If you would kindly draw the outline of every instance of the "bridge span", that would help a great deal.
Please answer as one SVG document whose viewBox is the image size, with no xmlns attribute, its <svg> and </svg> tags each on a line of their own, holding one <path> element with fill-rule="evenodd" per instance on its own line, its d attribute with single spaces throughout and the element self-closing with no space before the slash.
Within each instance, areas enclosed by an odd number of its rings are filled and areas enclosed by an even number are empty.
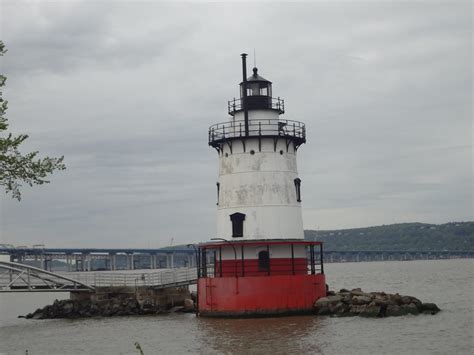
<svg viewBox="0 0 474 355">
<path fill-rule="evenodd" d="M 0 255 L 8 255 L 11 262 L 30 265 L 50 272 L 55 271 L 75 273 L 85 272 L 94 273 L 99 271 L 120 272 L 126 274 L 130 271 L 140 270 L 139 274 L 146 273 L 150 270 L 161 274 L 162 269 L 185 268 L 192 268 L 196 266 L 195 249 L 185 246 L 168 248 L 144 249 L 129 248 L 125 249 L 113 248 L 61 248 L 15 247 L 8 245 L 0 244 Z M 474 258 L 473 250 L 456 251 L 438 250 L 414 250 L 410 251 L 402 250 L 324 250 L 326 263 L 337 262 L 408 260 L 443 259 L 456 258 Z"/>
<path fill-rule="evenodd" d="M 0 244 L 0 255 L 8 255 L 11 262 L 33 265 L 45 270 L 51 271 L 61 269 L 71 272 L 88 271 L 96 271 L 107 270 L 111 271 L 120 270 L 153 269 L 183 267 L 190 267 L 195 266 L 194 249 L 186 246 L 178 247 L 159 248 L 155 249 L 131 248 L 60 248 L 30 247 L 23 246 L 17 247 L 5 244 Z"/>
<path fill-rule="evenodd" d="M 128 271 L 119 272 L 115 271 L 77 272 L 69 272 L 55 273 L 28 265 L 11 262 L 0 261 L 0 292 L 95 292 L 98 288 L 115 287 L 145 287 L 155 289 L 161 289 L 173 287 L 186 286 L 197 283 L 197 272 L 196 268 L 187 267 L 181 268 L 154 270 Z"/>
</svg>

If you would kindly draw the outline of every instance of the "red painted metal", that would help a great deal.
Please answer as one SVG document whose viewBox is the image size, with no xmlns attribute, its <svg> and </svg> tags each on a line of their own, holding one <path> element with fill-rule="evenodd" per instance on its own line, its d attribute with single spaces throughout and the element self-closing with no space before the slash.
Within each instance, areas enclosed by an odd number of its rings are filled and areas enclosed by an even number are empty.
<svg viewBox="0 0 474 355">
<path fill-rule="evenodd" d="M 257 315 L 272 315 L 308 312 L 312 310 L 315 301 L 326 294 L 325 274 L 301 275 L 282 275 L 260 276 L 202 278 L 198 279 L 199 306 L 199 314 L 203 316 L 234 316 Z"/>
<path fill-rule="evenodd" d="M 237 276 L 242 276 L 242 270 L 244 270 L 244 276 L 259 276 L 268 275 L 268 270 L 259 268 L 259 263 L 258 259 L 244 259 L 243 268 L 242 267 L 242 260 L 224 260 L 216 262 L 216 275 L 223 276 L 235 276 L 237 271 Z M 294 270 L 291 258 L 270 258 L 270 271 L 271 275 L 281 275 L 304 274 L 308 274 L 308 263 L 306 258 L 294 258 Z"/>
</svg>

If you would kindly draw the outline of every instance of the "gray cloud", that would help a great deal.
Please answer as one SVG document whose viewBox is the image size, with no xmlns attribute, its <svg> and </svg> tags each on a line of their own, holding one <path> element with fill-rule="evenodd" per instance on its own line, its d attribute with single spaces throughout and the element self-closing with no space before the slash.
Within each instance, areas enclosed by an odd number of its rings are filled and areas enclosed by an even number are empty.
<svg viewBox="0 0 474 355">
<path fill-rule="evenodd" d="M 4 1 L 1 32 L 10 52 L 4 58 L 3 70 L 8 76 L 7 96 L 12 130 L 32 134 L 25 149 L 37 149 L 46 155 L 66 155 L 68 169 L 52 177 L 52 184 L 25 190 L 20 204 L 2 195 L 0 238 L 10 243 L 91 246 L 155 246 L 204 240 L 215 234 L 215 183 L 217 176 L 216 154 L 207 146 L 207 126 L 226 120 L 226 100 L 238 95 L 237 85 L 241 78 L 239 53 L 256 49 L 259 71 L 274 83 L 274 95 L 285 97 L 287 108 L 286 118 L 304 121 L 308 129 L 308 143 L 300 149 L 299 166 L 302 181 L 305 228 L 337 228 L 412 221 L 437 223 L 472 219 L 472 8 L 471 2 L 340 2 L 296 3 L 224 4 L 136 2 L 81 2 L 65 3 Z"/>
</svg>

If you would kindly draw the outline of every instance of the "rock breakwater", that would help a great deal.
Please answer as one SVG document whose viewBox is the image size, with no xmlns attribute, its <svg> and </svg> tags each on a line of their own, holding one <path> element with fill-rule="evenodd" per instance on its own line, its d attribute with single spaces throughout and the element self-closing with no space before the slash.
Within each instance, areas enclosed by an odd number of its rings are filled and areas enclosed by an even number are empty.
<svg viewBox="0 0 474 355">
<path fill-rule="evenodd" d="M 359 287 L 350 291 L 346 289 L 342 289 L 338 292 L 328 291 L 327 296 L 319 299 L 315 303 L 315 313 L 318 315 L 327 315 L 341 317 L 355 316 L 370 317 L 380 317 L 401 316 L 410 314 L 414 315 L 423 314 L 435 314 L 440 311 L 437 305 L 433 303 L 424 303 L 415 297 L 396 294 L 388 294 L 384 292 L 363 292 Z"/>
<path fill-rule="evenodd" d="M 159 314 L 175 312 L 194 312 L 194 301 L 191 299 L 186 299 L 182 302 L 169 306 L 156 305 L 151 302 L 140 302 L 133 298 L 126 299 L 114 298 L 116 299 L 102 300 L 97 302 L 89 300 L 55 300 L 52 305 L 48 305 L 22 317 L 29 319 L 43 319 L 66 318 L 72 319 L 77 318 L 122 316 L 141 315 Z"/>
</svg>

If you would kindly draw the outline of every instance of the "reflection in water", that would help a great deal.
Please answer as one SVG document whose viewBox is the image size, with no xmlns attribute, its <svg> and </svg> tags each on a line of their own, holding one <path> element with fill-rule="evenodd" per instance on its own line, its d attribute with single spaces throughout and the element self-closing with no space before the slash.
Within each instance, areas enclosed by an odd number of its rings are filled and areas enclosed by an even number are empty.
<svg viewBox="0 0 474 355">
<path fill-rule="evenodd" d="M 323 319 L 312 316 L 296 316 L 292 317 L 261 318 L 253 319 L 223 319 L 207 318 L 201 317 L 197 319 L 201 332 L 199 335 L 199 342 L 202 343 L 207 351 L 213 351 L 222 353 L 239 353 L 258 352 L 258 353 L 271 352 L 276 353 L 319 352 L 321 349 L 315 348 L 314 343 L 310 344 L 304 341 L 317 335 Z"/>
</svg>

